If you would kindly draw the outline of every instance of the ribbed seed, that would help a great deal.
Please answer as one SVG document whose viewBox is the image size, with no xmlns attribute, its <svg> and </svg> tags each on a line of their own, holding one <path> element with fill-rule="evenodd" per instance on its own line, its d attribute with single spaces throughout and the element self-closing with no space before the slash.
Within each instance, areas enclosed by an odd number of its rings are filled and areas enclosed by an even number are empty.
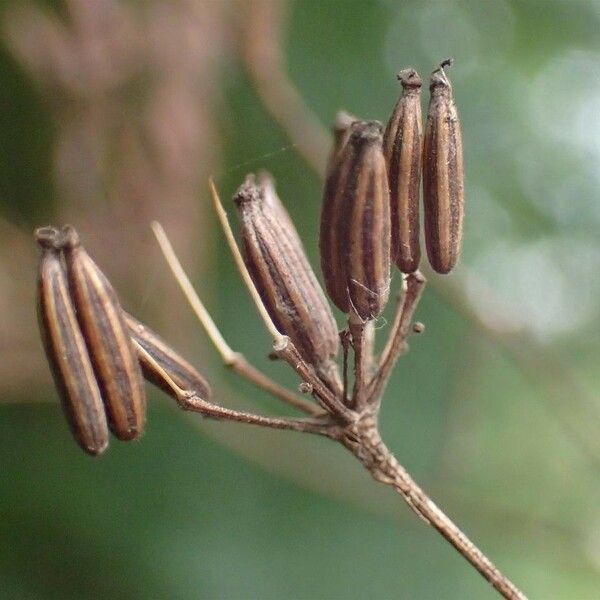
<svg viewBox="0 0 600 600">
<path fill-rule="evenodd" d="M 349 139 L 340 152 L 339 158 L 326 179 L 321 219 L 320 249 L 322 267 L 328 292 L 336 306 L 346 313 L 352 312 L 363 320 L 377 317 L 385 307 L 389 294 L 390 272 L 390 217 L 389 194 L 386 167 L 382 149 L 382 125 L 377 122 L 358 121 L 351 124 Z"/>
<path fill-rule="evenodd" d="M 444 62 L 431 74 L 430 87 L 430 101 L 424 139 L 423 168 L 423 177 L 426 245 L 429 261 L 433 269 L 439 273 L 448 273 L 456 264 L 460 253 L 464 210 L 464 183 L 463 156 L 460 123 L 453 97 L 451 84 L 443 68 L 452 64 L 449 60 Z"/>
<path fill-rule="evenodd" d="M 69 225 L 63 228 L 63 243 L 71 293 L 76 309 L 79 322 L 86 342 L 108 415 L 110 428 L 119 439 L 128 440 L 137 438 L 143 431 L 145 420 L 146 402 L 143 379 L 137 356 L 127 328 L 117 296 L 109 282 L 81 245 L 77 232 Z"/>
<path fill-rule="evenodd" d="M 277 328 L 291 339 L 304 359 L 316 368 L 317 373 L 327 382 L 337 382 L 337 371 L 333 359 L 337 353 L 339 341 L 337 327 L 328 303 L 307 259 L 298 235 L 285 209 L 275 194 L 274 187 L 265 184 L 264 174 L 261 185 L 253 175 L 249 175 L 234 197 L 241 220 L 241 234 L 244 257 L 248 270 L 266 308 Z"/>
<path fill-rule="evenodd" d="M 304 255 L 303 244 L 291 219 L 276 191 L 275 182 L 273 177 L 268 171 L 260 171 L 256 177 L 256 182 L 257 186 L 262 192 L 264 202 L 279 220 L 282 227 L 290 238 L 293 244 L 301 249 L 301 253 Z"/>
<path fill-rule="evenodd" d="M 199 398 L 206 400 L 210 397 L 211 393 L 209 385 L 193 366 L 176 352 L 155 332 L 127 313 L 123 312 L 125 321 L 132 339 L 140 345 L 144 350 L 166 373 L 179 388 L 196 393 Z M 138 352 L 138 359 L 145 379 L 152 383 L 170 395 L 176 397 L 175 393 L 160 371 L 156 367 L 143 353 Z"/>
<path fill-rule="evenodd" d="M 419 229 L 419 201 L 422 159 L 422 131 L 420 98 L 421 78 L 414 69 L 408 68 L 397 74 L 403 88 L 402 94 L 395 107 L 384 134 L 384 153 L 388 170 L 392 231 L 392 258 L 402 273 L 411 273 L 418 269 L 420 258 Z"/>
<path fill-rule="evenodd" d="M 88 352 L 75 312 L 69 292 L 66 271 L 61 261 L 60 250 L 60 233 L 55 228 L 40 228 L 34 233 L 42 252 L 39 268 L 38 293 L 38 317 L 45 350 L 70 428 L 80 447 L 89 454 L 99 455 L 108 447 L 108 428 L 103 403 Z"/>
</svg>

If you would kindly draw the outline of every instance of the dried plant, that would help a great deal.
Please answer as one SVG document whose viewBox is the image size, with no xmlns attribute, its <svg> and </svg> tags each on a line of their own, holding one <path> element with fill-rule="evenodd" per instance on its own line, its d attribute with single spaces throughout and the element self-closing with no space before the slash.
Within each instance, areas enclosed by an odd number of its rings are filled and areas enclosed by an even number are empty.
<svg viewBox="0 0 600 600">
<path fill-rule="evenodd" d="M 221 62 L 230 55 L 233 6 L 221 2 L 207 3 L 202 0 L 149 0 L 143 3 L 97 0 L 64 0 L 59 11 L 34 2 L 14 2 L 0 14 L 0 40 L 36 86 L 55 128 L 52 152 L 52 178 L 58 203 L 47 208 L 55 221 L 80 223 L 83 235 L 97 242 L 94 250 L 100 263 L 110 260 L 112 280 L 126 298 L 144 299 L 144 310 L 182 344 L 190 344 L 184 316 L 176 321 L 150 301 L 147 282 L 152 281 L 156 297 L 166 298 L 173 293 L 169 280 L 157 273 L 149 254 L 150 236 L 135 234 L 153 218 L 159 218 L 176 236 L 191 273 L 203 268 L 211 245 L 197 242 L 210 236 L 203 214 L 205 203 L 198 202 L 199 188 L 214 169 L 221 148 L 214 111 L 222 89 L 219 79 Z M 21 390 L 39 390 L 49 383 L 46 369 L 40 360 L 39 343 L 30 317 L 32 300 L 30 283 L 20 273 L 30 272 L 36 263 L 28 233 L 13 225 L 11 215 L 1 214 L 0 232 L 5 243 L 0 251 L 0 265 L 9 276 L 0 278 L 0 299 L 5 312 L 15 316 L 0 323 L 0 337 L 7 342 L 0 347 L 0 388 L 3 402 L 19 398 Z M 127 248 L 128 253 L 149 257 L 132 272 L 124 252 L 115 252 L 115 248 Z"/>
<path fill-rule="evenodd" d="M 182 408 L 213 418 L 320 435 L 340 443 L 353 454 L 377 481 L 393 487 L 421 519 L 438 531 L 506 598 L 525 597 L 429 498 L 391 453 L 380 437 L 378 420 L 382 398 L 395 363 L 408 349 L 408 337 L 424 328 L 412 320 L 426 283 L 415 264 L 414 231 L 407 237 L 398 231 L 402 217 L 409 218 L 410 207 L 395 210 L 395 219 L 390 218 L 390 181 L 402 182 L 393 202 L 415 203 L 414 163 L 421 155 L 418 116 L 413 107 L 406 125 L 395 111 L 387 132 L 395 131 L 386 162 L 382 124 L 345 118 L 339 119 L 335 131 L 337 135 L 327 167 L 321 223 L 321 259 L 327 290 L 332 300 L 347 317 L 347 327 L 338 333 L 331 310 L 305 255 L 302 243 L 269 175 L 249 175 L 234 197 L 241 218 L 242 255 L 213 182 L 209 181 L 214 204 L 238 269 L 273 340 L 273 355 L 289 364 L 301 379 L 299 390 L 313 399 L 312 403 L 271 381 L 228 346 L 190 284 L 160 224 L 153 228 L 169 265 L 225 363 L 258 386 L 305 413 L 303 418 L 271 417 L 224 408 L 209 399 L 209 388 L 202 377 L 151 331 L 121 310 L 112 290 L 81 247 L 73 228 L 67 227 L 52 236 L 37 234 L 43 251 L 40 274 L 40 297 L 41 317 L 46 338 L 79 342 L 71 354 L 84 363 L 88 357 L 107 411 L 108 422 L 119 437 L 126 438 L 115 424 L 115 406 L 122 408 L 125 417 L 143 404 L 132 391 L 141 383 L 140 371 L 128 367 L 134 347 L 146 378 L 169 392 Z M 430 229 L 441 233 L 428 240 L 430 260 L 436 270 L 448 272 L 456 262 L 460 249 L 460 224 L 464 204 L 460 124 L 450 96 L 437 97 L 441 78 L 450 89 L 443 62 L 431 75 L 432 103 L 446 106 L 430 111 L 423 168 L 425 200 L 437 206 L 425 216 Z M 93 396 L 93 415 L 98 415 L 94 376 L 76 377 L 77 362 L 62 362 L 59 343 L 46 346 L 68 416 Z M 381 314 L 389 298 L 392 239 L 413 243 L 391 330 L 380 356 L 375 353 L 375 319 Z M 88 424 L 79 432 L 80 420 L 69 418 L 78 442 L 89 438 Z M 51 259 L 53 277 L 63 284 L 49 287 L 47 262 Z M 340 341 L 343 350 L 341 372 L 336 361 Z M 413 69 L 403 71 L 415 81 L 419 78 Z M 347 371 L 353 357 L 353 382 Z M 61 303 L 54 297 L 53 290 L 59 290 Z M 113 389 L 106 384 L 112 371 Z"/>
</svg>

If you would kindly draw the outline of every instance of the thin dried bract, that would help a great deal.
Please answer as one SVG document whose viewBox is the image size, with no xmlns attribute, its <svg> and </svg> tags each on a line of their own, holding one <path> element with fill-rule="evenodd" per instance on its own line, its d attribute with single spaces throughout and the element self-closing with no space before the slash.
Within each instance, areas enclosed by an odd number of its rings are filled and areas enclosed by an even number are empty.
<svg viewBox="0 0 600 600">
<path fill-rule="evenodd" d="M 143 378 L 135 350 L 122 314 L 122 309 L 115 292 L 106 278 L 82 246 L 77 231 L 66 225 L 63 229 L 63 244 L 71 294 L 77 311 L 77 315 L 89 352 L 105 405 L 111 430 L 121 440 L 131 440 L 140 436 L 145 425 L 146 402 Z"/>
<path fill-rule="evenodd" d="M 411 273 L 417 270 L 420 261 L 419 218 L 419 208 L 422 154 L 422 132 L 420 94 L 421 90 L 421 78 L 413 68 L 401 70 L 397 77 L 403 88 L 402 94 L 395 107 L 386 128 L 384 136 L 384 151 L 388 172 L 392 230 L 392 258 L 402 273 Z"/>
<path fill-rule="evenodd" d="M 429 261 L 433 269 L 438 273 L 445 274 L 451 271 L 458 261 L 462 240 L 464 205 L 464 186 L 463 155 L 461 131 L 458 113 L 453 98 L 451 84 L 443 68 L 452 63 L 448 60 L 443 62 L 431 75 L 430 86 L 430 101 L 424 139 L 423 164 L 423 179 L 426 245 Z"/>
<path fill-rule="evenodd" d="M 85 341 L 78 322 L 69 292 L 66 272 L 61 260 L 61 235 L 55 228 L 39 228 L 34 234 L 42 252 L 39 268 L 38 291 L 38 317 L 45 350 L 68 423 L 77 442 L 84 451 L 93 455 L 99 455 L 108 447 L 108 428 L 102 399 Z"/>
</svg>

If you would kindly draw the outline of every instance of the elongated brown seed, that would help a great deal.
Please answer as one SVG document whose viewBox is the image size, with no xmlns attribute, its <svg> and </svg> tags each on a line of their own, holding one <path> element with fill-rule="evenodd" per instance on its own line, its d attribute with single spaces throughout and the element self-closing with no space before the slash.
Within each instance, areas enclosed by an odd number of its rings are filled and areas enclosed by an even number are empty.
<svg viewBox="0 0 600 600">
<path fill-rule="evenodd" d="M 443 68 L 451 64 L 451 59 L 445 61 L 432 73 L 430 81 L 430 101 L 424 139 L 423 168 L 423 179 L 426 245 L 429 261 L 433 269 L 439 273 L 448 273 L 457 263 L 461 249 L 464 208 L 464 181 L 462 139 L 458 113 L 454 102 L 451 84 Z"/>
<path fill-rule="evenodd" d="M 420 260 L 419 225 L 419 204 L 422 158 L 422 131 L 420 98 L 421 86 L 421 78 L 414 69 L 410 68 L 401 71 L 397 76 L 403 87 L 403 92 L 394 109 L 386 128 L 384 136 L 384 153 L 388 170 L 392 231 L 392 258 L 402 273 L 411 273 L 417 270 Z"/>
<path fill-rule="evenodd" d="M 327 382 L 336 382 L 338 378 L 334 358 L 338 350 L 339 341 L 337 327 L 328 303 L 305 254 L 303 246 L 291 221 L 279 199 L 272 196 L 275 192 L 273 187 L 264 184 L 264 174 L 261 184 L 253 175 L 249 175 L 234 197 L 241 220 L 241 234 L 244 257 L 248 270 L 266 308 L 277 328 L 291 339 L 304 359 L 315 368 L 318 374 Z"/>
<path fill-rule="evenodd" d="M 382 125 L 375 121 L 355 121 L 350 128 L 350 135 L 325 183 L 321 220 L 320 242 L 321 262 L 328 293 L 333 301 L 343 312 L 352 313 L 365 320 L 377 317 L 385 307 L 389 294 L 390 272 L 390 217 L 389 194 L 385 161 L 382 149 Z"/>
<path fill-rule="evenodd" d="M 69 292 L 66 272 L 61 260 L 61 246 L 60 233 L 55 228 L 45 227 L 37 230 L 34 235 L 42 251 L 39 269 L 38 290 L 38 317 L 45 350 L 70 428 L 77 442 L 84 451 L 93 455 L 100 455 L 108 447 L 108 429 L 104 407 L 87 348 L 75 312 Z"/>
<path fill-rule="evenodd" d="M 130 334 L 133 340 L 139 344 L 143 349 L 167 374 L 179 388 L 196 393 L 198 397 L 204 400 L 208 400 L 211 394 L 209 385 L 193 366 L 166 343 L 158 334 L 124 311 L 123 315 Z M 162 374 L 148 358 L 145 354 L 138 352 L 138 359 L 145 379 L 157 386 L 171 396 L 176 397 L 175 393 Z"/>
<path fill-rule="evenodd" d="M 127 328 L 117 296 L 109 282 L 82 246 L 77 231 L 66 225 L 63 229 L 63 242 L 71 295 L 76 308 L 78 318 L 89 352 L 105 405 L 111 430 L 120 440 L 136 439 L 143 431 L 145 422 L 146 402 L 143 379 L 136 353 Z"/>
</svg>

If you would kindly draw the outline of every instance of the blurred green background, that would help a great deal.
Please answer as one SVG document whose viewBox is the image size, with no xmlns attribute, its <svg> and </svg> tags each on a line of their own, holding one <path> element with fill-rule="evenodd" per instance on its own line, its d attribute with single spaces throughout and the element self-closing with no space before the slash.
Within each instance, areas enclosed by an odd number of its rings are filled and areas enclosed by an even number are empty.
<svg viewBox="0 0 600 600">
<path fill-rule="evenodd" d="M 384 439 L 409 471 L 490 557 L 532 598 L 583 599 L 600 597 L 600 446 L 599 351 L 600 169 L 600 2 L 507 1 L 213 2 L 194 0 L 82 0 L 34 2 L 3 0 L 0 10 L 0 426 L 0 596 L 4 598 L 494 598 L 493 590 L 451 547 L 416 518 L 395 494 L 372 481 L 345 451 L 322 439 L 225 423 L 208 423 L 177 410 L 167 398 L 152 390 L 146 435 L 134 444 L 114 443 L 99 460 L 83 455 L 69 436 L 37 337 L 34 304 L 36 254 L 30 231 L 47 223 L 72 222 L 131 310 L 165 336 L 209 376 L 219 403 L 275 414 L 289 412 L 225 370 L 170 279 L 149 232 L 149 221 L 162 220 L 201 294 L 230 344 L 282 382 L 295 386 L 297 380 L 280 365 L 268 362 L 269 340 L 238 278 L 209 205 L 205 178 L 213 173 L 226 202 L 249 170 L 270 169 L 316 266 L 320 179 L 313 167 L 322 168 L 327 147 L 326 130 L 340 107 L 366 118 L 387 119 L 399 92 L 394 73 L 411 64 L 425 77 L 442 58 L 457 60 L 450 73 L 463 123 L 468 202 L 462 263 L 450 277 L 432 277 L 417 316 L 428 328 L 398 365 L 381 411 Z"/>
</svg>

